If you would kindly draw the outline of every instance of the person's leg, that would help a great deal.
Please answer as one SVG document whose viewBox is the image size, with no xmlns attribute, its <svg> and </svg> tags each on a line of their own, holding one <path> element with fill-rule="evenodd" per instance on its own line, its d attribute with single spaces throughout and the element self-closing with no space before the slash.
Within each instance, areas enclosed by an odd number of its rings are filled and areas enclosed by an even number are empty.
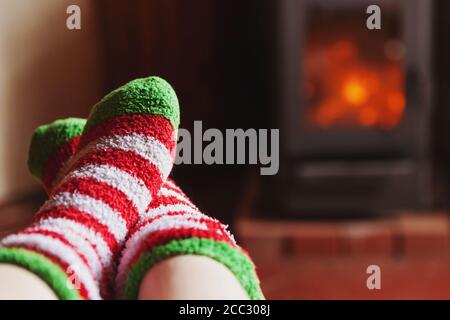
<svg viewBox="0 0 450 320">
<path fill-rule="evenodd" d="M 226 300 L 230 299 L 237 300 L 246 300 L 250 298 L 232 272 L 222 264 L 206 256 L 192 255 L 181 255 L 170 258 L 158 263 L 145 274 L 139 289 L 138 298 L 142 300 L 159 300 L 166 299 L 170 300 L 185 299 L 191 300 L 194 299 L 204 300 L 213 299 Z"/>
<path fill-rule="evenodd" d="M 162 79 L 155 77 L 135 80 L 112 92 L 94 107 L 80 140 L 78 152 L 71 158 L 67 172 L 52 188 L 50 198 L 41 208 L 30 227 L 1 239 L 0 246 L 0 262 L 18 265 L 33 272 L 46 282 L 61 299 L 97 299 L 110 296 L 110 280 L 114 277 L 116 262 L 128 232 L 156 195 L 171 169 L 175 153 L 176 137 L 175 133 L 179 120 L 178 102 L 173 89 Z M 32 163 L 41 179 L 45 180 L 44 162 Z"/>
<path fill-rule="evenodd" d="M 251 263 L 245 263 L 246 257 L 237 251 L 241 259 L 235 259 L 235 266 L 247 265 L 247 270 L 243 270 L 242 275 L 238 277 L 239 268 L 226 267 L 224 263 L 219 263 L 221 253 L 214 259 L 207 256 L 207 252 L 203 252 L 204 255 L 182 254 L 162 260 L 144 271 L 144 275 L 139 287 L 137 298 L 144 299 L 248 299 L 249 284 L 253 283 L 253 291 L 252 298 L 258 297 L 262 299 L 255 274 Z M 198 210 L 173 182 L 167 181 L 162 189 L 161 194 L 154 207 L 164 204 L 177 206 L 184 211 L 194 210 L 199 213 Z M 59 158 L 54 161 L 52 166 L 48 166 L 47 183 L 47 191 L 52 184 L 52 179 L 71 155 L 75 149 L 74 146 L 80 139 L 71 139 L 70 147 L 63 148 Z M 64 130 L 57 130 L 53 132 L 63 136 L 67 133 L 81 131 L 77 129 L 64 128 Z M 184 212 L 176 212 L 173 207 L 167 207 L 168 213 L 180 215 Z M 62 137 L 50 137 L 45 140 L 57 141 L 67 141 Z M 175 240 L 178 235 L 168 233 L 168 240 Z M 30 157 L 36 159 L 35 150 L 30 150 Z M 221 257 L 228 256 L 224 251 Z M 59 125 L 64 125 L 64 121 L 60 121 Z M 245 291 L 242 286 L 247 283 Z M 230 243 L 234 242 L 231 236 Z M 214 220 L 204 215 L 207 219 Z M 42 148 L 34 148 L 38 151 Z M 172 224 L 172 228 L 178 226 Z M 225 247 L 231 247 L 225 243 Z M 244 260 L 243 264 L 238 260 Z M 81 124 L 80 120 L 76 123 Z"/>
<path fill-rule="evenodd" d="M 264 299 L 254 265 L 246 252 L 239 247 L 225 226 L 217 220 L 202 213 L 198 209 L 172 180 L 168 179 L 163 186 L 144 217 L 131 231 L 119 264 L 116 282 L 116 293 L 119 298 L 134 299 L 138 298 L 146 299 Z"/>
<path fill-rule="evenodd" d="M 78 146 L 81 135 L 86 123 L 86 119 L 68 118 L 67 119 L 57 120 L 52 123 L 39 126 L 35 131 L 32 137 L 28 155 L 28 168 L 31 174 L 40 181 L 48 195 L 51 192 L 53 185 L 56 181 L 56 177 L 74 154 Z M 26 300 L 35 299 L 40 300 L 59 299 L 49 284 L 34 272 L 29 271 L 28 268 L 13 264 L 0 262 L 0 300 L 11 299 Z"/>
<path fill-rule="evenodd" d="M 45 282 L 35 274 L 21 267 L 10 264 L 0 264 L 0 300 L 54 300 L 58 298 L 53 291 L 46 282 Z"/>
</svg>

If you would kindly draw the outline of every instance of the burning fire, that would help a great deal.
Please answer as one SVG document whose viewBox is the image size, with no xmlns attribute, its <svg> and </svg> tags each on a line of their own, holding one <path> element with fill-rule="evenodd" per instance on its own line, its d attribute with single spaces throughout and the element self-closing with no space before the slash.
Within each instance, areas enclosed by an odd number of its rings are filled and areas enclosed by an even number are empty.
<svg viewBox="0 0 450 320">
<path fill-rule="evenodd" d="M 351 79 L 344 83 L 342 94 L 345 100 L 349 103 L 353 105 L 360 105 L 366 102 L 368 94 L 368 91 L 364 85 L 362 85 L 360 81 Z"/>
<path fill-rule="evenodd" d="M 305 63 L 307 77 L 304 89 L 307 103 L 311 106 L 309 117 L 310 122 L 322 128 L 355 126 L 360 127 L 370 127 L 393 128 L 401 122 L 405 107 L 404 82 L 404 75 L 400 61 L 390 61 L 386 59 L 370 62 L 360 56 L 359 48 L 353 43 L 349 41 L 339 41 L 327 47 L 321 46 L 307 48 Z"/>
</svg>

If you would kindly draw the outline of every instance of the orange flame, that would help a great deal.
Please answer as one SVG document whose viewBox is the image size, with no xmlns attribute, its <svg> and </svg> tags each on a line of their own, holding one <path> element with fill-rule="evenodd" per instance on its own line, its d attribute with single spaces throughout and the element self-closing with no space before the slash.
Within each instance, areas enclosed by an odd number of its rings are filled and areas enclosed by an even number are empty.
<svg viewBox="0 0 450 320">
<path fill-rule="evenodd" d="M 351 80 L 350 80 L 343 84 L 342 94 L 344 98 L 349 104 L 356 105 L 360 105 L 364 103 L 367 99 L 367 89 L 364 85 L 357 81 Z"/>
<path fill-rule="evenodd" d="M 307 48 L 305 62 L 306 73 L 305 96 L 309 105 L 311 106 L 309 120 L 312 124 L 323 128 L 336 127 L 372 127 L 393 128 L 401 122 L 406 104 L 404 90 L 404 74 L 400 62 L 385 61 L 369 62 L 360 57 L 359 48 L 350 41 L 339 41 L 331 45 Z"/>
</svg>

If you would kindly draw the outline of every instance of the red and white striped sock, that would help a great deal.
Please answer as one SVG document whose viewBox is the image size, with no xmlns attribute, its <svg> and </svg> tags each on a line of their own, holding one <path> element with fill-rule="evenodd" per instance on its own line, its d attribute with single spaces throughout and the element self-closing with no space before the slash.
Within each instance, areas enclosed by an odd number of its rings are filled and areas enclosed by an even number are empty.
<svg viewBox="0 0 450 320">
<path fill-rule="evenodd" d="M 189 252 L 179 248 L 174 251 L 174 239 L 187 239 L 185 243 L 191 242 L 189 253 L 209 255 L 228 266 L 235 274 L 252 298 L 258 298 L 262 297 L 253 265 L 245 253 L 237 247 L 232 236 L 227 232 L 226 228 L 217 221 L 201 214 L 188 198 L 174 182 L 168 179 L 164 183 L 158 195 L 149 209 L 154 214 L 158 213 L 159 219 L 155 219 L 151 228 L 155 229 L 159 225 L 165 225 L 167 240 L 160 243 L 160 249 L 163 242 L 167 243 L 171 242 L 171 254 L 184 254 Z M 48 126 L 41 126 L 47 130 L 34 138 L 30 150 L 30 171 L 46 185 L 52 185 L 54 177 L 58 176 L 64 165 L 73 154 L 83 127 L 86 123 L 81 119 L 70 119 L 58 120 Z M 132 293 L 124 294 L 126 287 L 133 287 L 132 282 L 135 281 L 135 286 L 139 286 L 140 281 L 136 271 L 129 271 L 137 263 L 130 263 L 131 256 L 135 255 L 136 262 L 148 249 L 141 248 L 138 254 L 139 242 L 145 243 L 151 237 L 150 226 L 137 231 L 138 225 L 133 232 L 148 232 L 146 237 L 135 236 L 130 239 L 124 251 L 120 266 L 121 272 L 118 276 L 118 289 L 116 294 L 119 298 L 128 297 L 133 297 Z M 209 245 L 204 245 L 200 248 L 192 247 L 192 243 L 197 241 L 197 247 L 201 244 L 201 240 L 195 240 L 194 233 L 198 238 L 195 228 L 183 235 L 188 236 L 183 238 L 180 216 L 188 219 L 193 216 L 200 217 L 209 222 L 207 225 L 210 230 L 218 230 L 217 236 L 212 232 L 204 232 L 204 243 L 210 241 Z M 31 164 L 34 163 L 47 163 L 44 167 L 44 179 L 40 178 Z M 187 222 L 192 226 L 202 228 L 204 224 L 194 221 Z M 53 149 L 56 144 L 61 145 L 52 152 L 40 152 L 48 148 Z M 141 268 L 141 273 L 147 271 L 151 266 Z M 230 256 L 236 256 L 230 266 Z M 166 255 L 159 254 L 159 259 L 163 259 Z M 205 249 L 214 249 L 211 251 L 205 253 Z M 216 238 L 220 234 L 225 236 L 221 238 Z M 212 241 L 218 242 L 214 245 L 210 245 Z M 48 154 L 55 155 L 48 159 Z M 130 292 L 136 289 L 126 289 Z M 227 249 L 217 250 L 223 247 Z M 44 160 L 39 158 L 45 156 Z"/>
<path fill-rule="evenodd" d="M 168 179 L 164 184 L 158 195 L 153 201 L 150 207 L 130 233 L 121 257 L 117 275 L 116 294 L 118 298 L 133 299 L 137 298 L 139 288 L 144 275 L 158 262 L 173 256 L 191 254 L 207 256 L 225 265 L 236 277 L 251 299 L 263 299 L 263 297 L 254 265 L 246 252 L 237 245 L 232 235 L 227 231 L 227 227 L 217 220 L 202 213 L 197 208 L 174 182 Z"/>
<path fill-rule="evenodd" d="M 0 242 L 0 262 L 13 263 L 20 265 L 34 272 L 47 282 L 60 298 L 76 298 L 95 299 L 106 298 L 111 295 L 110 280 L 114 274 L 115 264 L 129 231 L 146 211 L 170 172 L 174 160 L 176 140 L 176 129 L 179 123 L 179 112 L 177 98 L 169 84 L 160 78 L 151 77 L 133 81 L 109 94 L 94 107 L 81 137 L 77 152 L 65 166 L 62 174 L 44 170 L 45 161 L 40 162 L 41 168 L 37 171 L 51 192 L 49 200 L 41 207 L 32 225 L 16 234 L 9 235 Z M 54 177 L 44 177 L 47 173 Z M 61 157 L 66 157 L 70 152 Z"/>
</svg>

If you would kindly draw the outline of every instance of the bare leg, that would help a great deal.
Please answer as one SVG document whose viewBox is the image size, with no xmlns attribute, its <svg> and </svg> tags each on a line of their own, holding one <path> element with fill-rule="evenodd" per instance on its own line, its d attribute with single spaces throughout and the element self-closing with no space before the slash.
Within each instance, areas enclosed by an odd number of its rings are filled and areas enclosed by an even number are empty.
<svg viewBox="0 0 450 320">
<path fill-rule="evenodd" d="M 25 269 L 11 264 L 0 264 L 0 300 L 55 300 L 57 297 L 47 284 L 36 275 Z"/>
<path fill-rule="evenodd" d="M 212 259 L 204 256 L 192 255 L 183 255 L 170 258 L 159 263 L 149 270 L 142 281 L 139 293 L 139 299 L 143 300 L 150 299 L 167 299 L 171 300 L 182 299 L 226 299 L 247 300 L 248 296 L 233 274 L 226 267 Z"/>
</svg>

